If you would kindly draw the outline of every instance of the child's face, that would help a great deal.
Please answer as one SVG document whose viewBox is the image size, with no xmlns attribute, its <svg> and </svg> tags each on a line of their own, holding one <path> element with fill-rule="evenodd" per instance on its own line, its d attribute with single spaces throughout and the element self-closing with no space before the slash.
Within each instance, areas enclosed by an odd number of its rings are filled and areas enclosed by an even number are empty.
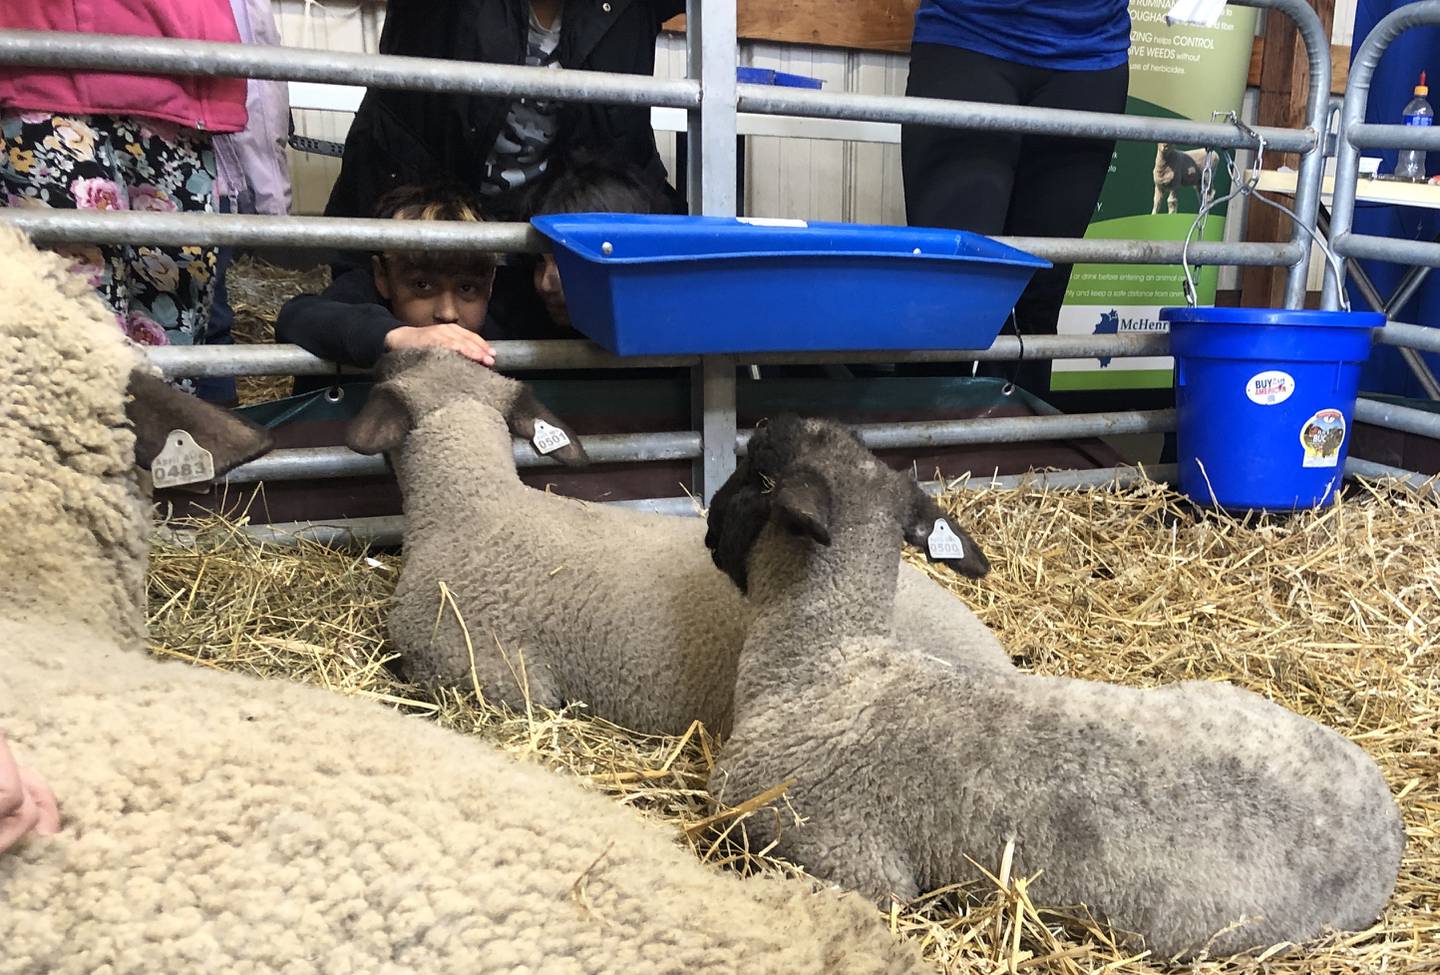
<svg viewBox="0 0 1440 975">
<path fill-rule="evenodd" d="M 544 303 L 547 313 L 555 324 L 565 326 L 571 325 L 559 273 L 553 255 L 545 254 L 536 265 L 534 273 L 534 288 Z"/>
<path fill-rule="evenodd" d="M 479 334 L 487 314 L 494 274 L 493 269 L 483 272 L 440 273 L 411 266 L 402 262 L 376 257 L 373 266 L 374 280 L 377 291 L 388 303 L 394 317 L 405 325 L 417 327 L 444 324 L 456 324 Z"/>
</svg>

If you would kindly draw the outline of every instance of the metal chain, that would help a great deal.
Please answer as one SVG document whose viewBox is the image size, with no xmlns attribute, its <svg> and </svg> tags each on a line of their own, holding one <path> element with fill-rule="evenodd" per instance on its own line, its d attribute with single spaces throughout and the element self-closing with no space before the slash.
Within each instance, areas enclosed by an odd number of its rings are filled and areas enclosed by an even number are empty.
<svg viewBox="0 0 1440 975">
<path fill-rule="evenodd" d="M 1231 191 L 1217 199 L 1208 199 L 1208 191 L 1213 181 L 1212 150 L 1207 151 L 1201 177 L 1201 196 L 1199 210 L 1184 240 L 1182 251 L 1183 288 L 1187 305 L 1194 307 L 1198 300 L 1189 255 L 1190 241 L 1199 233 L 1202 239 L 1206 219 L 1212 210 L 1241 195 L 1281 211 L 1290 217 L 1324 253 L 1338 280 L 1344 280 L 1340 259 L 1325 240 L 1311 227 L 1306 224 L 1288 207 L 1259 193 L 1256 188 L 1262 171 L 1266 144 L 1265 137 L 1246 124 L 1233 109 L 1227 112 L 1212 112 L 1212 121 L 1222 118 L 1234 125 L 1254 142 L 1256 154 L 1252 175 L 1247 179 L 1239 167 L 1233 152 L 1227 149 L 1221 150 L 1231 181 Z M 1343 310 L 1350 311 L 1348 296 L 1342 290 L 1339 298 Z"/>
</svg>

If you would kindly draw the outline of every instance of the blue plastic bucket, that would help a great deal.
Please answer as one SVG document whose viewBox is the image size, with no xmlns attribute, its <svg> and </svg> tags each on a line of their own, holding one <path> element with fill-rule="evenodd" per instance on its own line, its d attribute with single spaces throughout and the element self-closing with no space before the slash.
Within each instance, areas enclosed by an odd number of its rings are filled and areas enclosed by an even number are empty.
<svg viewBox="0 0 1440 975">
<path fill-rule="evenodd" d="M 1384 326 L 1385 315 L 1376 313 L 1197 307 L 1161 309 L 1159 318 L 1170 323 L 1170 344 L 1176 363 L 1177 444 L 1180 489 L 1194 500 L 1236 509 L 1291 510 L 1326 504 L 1338 495 L 1349 444 L 1361 365 L 1369 358 L 1373 329 Z"/>
<path fill-rule="evenodd" d="M 533 224 L 551 240 L 573 326 L 618 356 L 759 352 L 989 348 L 1035 271 L 1050 262 L 977 234 L 945 229 L 873 226 L 754 218 L 613 214 L 563 214 L 533 218 Z"/>
</svg>

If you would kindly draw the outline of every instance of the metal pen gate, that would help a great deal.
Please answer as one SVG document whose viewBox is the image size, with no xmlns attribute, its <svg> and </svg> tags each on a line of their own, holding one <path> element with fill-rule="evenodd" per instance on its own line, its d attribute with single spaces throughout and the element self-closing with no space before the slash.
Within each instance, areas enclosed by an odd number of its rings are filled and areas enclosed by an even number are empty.
<svg viewBox="0 0 1440 975">
<path fill-rule="evenodd" d="M 1236 125 L 931 99 L 790 90 L 737 83 L 735 0 L 688 0 L 687 79 L 675 79 L 365 54 L 338 53 L 178 40 L 0 30 L 0 64 L 307 81 L 401 89 L 678 108 L 688 112 L 688 177 L 691 212 L 724 216 L 736 213 L 736 113 L 935 125 L 978 130 L 1189 143 L 1229 149 L 1257 149 L 1254 134 Z M 1083 336 L 1001 336 L 987 349 L 903 352 L 618 358 L 583 340 L 496 342 L 505 369 L 689 368 L 693 425 L 689 431 L 585 437 L 586 449 L 596 463 L 692 459 L 705 502 L 730 474 L 747 437 L 736 428 L 736 363 L 917 362 L 1168 355 L 1168 336 L 1133 333 Z M 42 243 L 216 244 L 358 249 L 476 249 L 539 254 L 548 244 L 525 223 L 463 224 L 340 218 L 0 208 L 0 215 Z M 1410 25 L 1440 23 L 1440 0 L 1424 0 L 1383 19 L 1359 50 L 1343 109 L 1332 234 L 1341 256 L 1401 258 L 1440 267 L 1440 246 L 1357 236 L 1349 233 L 1360 147 L 1382 145 L 1440 149 L 1440 131 L 1362 124 L 1370 74 L 1389 40 Z M 873 447 L 941 446 L 1172 431 L 1176 422 L 1173 409 L 973 420 L 865 425 L 858 432 Z M 1234 0 L 1239 5 L 1279 10 L 1295 20 L 1309 60 L 1307 125 L 1304 129 L 1255 128 L 1268 149 L 1301 154 L 1294 213 L 1313 227 L 1319 204 L 1330 82 L 1329 41 L 1318 15 L 1302 0 Z M 168 377 L 335 374 L 337 366 L 291 345 L 163 347 L 148 352 Z M 1205 265 L 1287 267 L 1286 307 L 1303 308 L 1311 244 L 1298 225 L 1287 242 L 1191 243 L 1191 260 Z M 1058 263 L 1179 264 L 1182 241 L 999 238 Z M 383 469 L 383 461 L 338 448 L 279 450 L 229 474 L 229 483 L 372 474 Z M 1361 400 L 1358 421 L 1440 437 L 1440 415 Z M 398 518 L 333 522 L 308 537 L 390 541 L 399 535 Z M 1378 342 L 1440 352 L 1440 331 L 1394 323 L 1376 334 Z M 1049 484 L 1095 484 L 1137 475 L 1127 468 L 1045 474 Z M 683 498 L 619 503 L 678 513 L 695 511 Z M 1396 469 L 1352 459 L 1349 473 L 1408 475 Z M 517 442 L 516 458 L 521 467 L 554 463 Z M 1337 307 L 1338 284 L 1329 272 L 1324 293 L 1327 308 Z M 1174 472 L 1161 468 L 1147 473 L 1163 480 Z"/>
</svg>

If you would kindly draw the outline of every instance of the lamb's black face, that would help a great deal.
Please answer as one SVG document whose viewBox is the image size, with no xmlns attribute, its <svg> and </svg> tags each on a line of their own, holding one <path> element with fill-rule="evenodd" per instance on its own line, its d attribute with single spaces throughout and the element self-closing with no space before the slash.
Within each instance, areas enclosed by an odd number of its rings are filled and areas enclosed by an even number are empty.
<svg viewBox="0 0 1440 975">
<path fill-rule="evenodd" d="M 708 512 L 708 524 L 705 544 L 711 551 L 714 564 L 729 576 L 743 594 L 748 591 L 747 562 L 750 550 L 770 516 L 769 502 L 763 492 L 763 485 L 755 475 L 749 457 L 739 459 L 736 470 L 715 494 Z"/>
<path fill-rule="evenodd" d="M 764 527 L 774 518 L 789 531 L 821 545 L 830 545 L 830 530 L 840 504 L 861 505 L 865 519 L 891 518 L 898 522 L 906 540 L 931 554 L 927 542 L 940 522 L 961 541 L 964 555 L 931 555 L 969 576 L 984 576 L 990 565 L 976 544 L 910 478 L 883 465 L 850 430 L 838 422 L 784 415 L 758 425 L 736 470 L 712 499 L 706 541 L 716 566 L 728 574 L 742 592 L 748 591 L 747 558 Z"/>
</svg>

